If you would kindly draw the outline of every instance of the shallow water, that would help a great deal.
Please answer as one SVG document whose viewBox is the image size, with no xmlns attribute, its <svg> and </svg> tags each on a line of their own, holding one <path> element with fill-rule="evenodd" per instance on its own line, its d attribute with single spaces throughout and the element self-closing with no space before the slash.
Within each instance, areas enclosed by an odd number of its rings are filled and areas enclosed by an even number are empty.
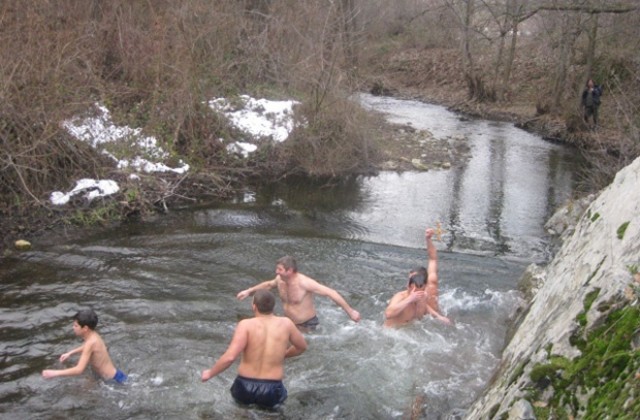
<svg viewBox="0 0 640 420">
<path fill-rule="evenodd" d="M 450 135 L 442 130 L 471 136 L 472 156 L 465 168 L 421 173 L 383 173 L 376 177 L 351 180 L 331 187 L 306 184 L 281 185 L 245 194 L 235 203 L 176 212 L 154 223 L 128 225 L 75 242 L 39 247 L 4 261 L 0 267 L 0 355 L 0 413 L 12 418 L 103 418 L 140 419 L 211 418 L 372 419 L 403 418 L 417 401 L 423 418 L 455 418 L 479 396 L 498 363 L 508 323 L 521 301 L 515 285 L 526 264 L 548 258 L 548 241 L 541 226 L 554 207 L 570 196 L 575 185 L 571 152 L 504 124 L 461 120 L 439 107 L 385 98 L 367 98 L 371 105 L 399 114 L 405 107 L 414 126 L 434 124 L 436 137 Z M 235 375 L 236 365 L 204 385 L 198 377 L 227 347 L 237 320 L 251 316 L 249 301 L 236 301 L 235 293 L 259 281 L 272 278 L 276 259 L 285 254 L 296 255 L 300 270 L 340 292 L 364 319 L 356 325 L 330 299 L 315 298 L 321 324 L 319 330 L 306 336 L 310 347 L 304 355 L 287 361 L 285 383 L 290 395 L 283 407 L 273 413 L 234 405 L 228 390 Z M 445 232 L 438 246 L 440 253 L 441 307 L 457 323 L 450 328 L 428 318 L 399 329 L 382 329 L 383 311 L 392 294 L 405 288 L 408 268 L 425 263 L 424 227 L 440 221 Z M 78 308 L 92 306 L 100 316 L 98 330 L 108 344 L 115 364 L 131 376 L 127 386 L 106 384 L 87 373 L 79 377 L 44 380 L 40 376 L 41 369 L 62 367 L 57 357 L 80 344 L 72 334 L 70 317 Z"/>
</svg>

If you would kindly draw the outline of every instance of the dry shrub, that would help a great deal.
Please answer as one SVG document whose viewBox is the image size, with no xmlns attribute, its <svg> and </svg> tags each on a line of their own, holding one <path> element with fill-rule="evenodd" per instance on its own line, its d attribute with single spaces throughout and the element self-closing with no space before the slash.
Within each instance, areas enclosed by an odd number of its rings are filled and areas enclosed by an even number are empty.
<svg viewBox="0 0 640 420">
<path fill-rule="evenodd" d="M 287 168 L 294 172 L 301 171 L 305 174 L 315 177 L 333 177 L 353 173 L 369 173 L 379 157 L 378 146 L 375 138 L 362 128 L 372 124 L 369 118 L 358 105 L 347 99 L 339 98 L 332 98 L 327 104 L 317 111 L 308 105 L 299 108 L 297 115 L 302 117 L 301 123 L 283 147 L 280 158 L 284 162 L 281 166 Z"/>
<path fill-rule="evenodd" d="M 142 2 L 125 0 L 61 0 L 28 2 L 0 2 L 0 166 L 0 192 L 3 203 L 45 202 L 51 190 L 69 187 L 79 177 L 118 176 L 111 162 L 102 161 L 89 147 L 70 138 L 60 126 L 60 122 L 89 109 L 96 101 L 108 107 L 116 124 L 143 128 L 146 134 L 155 135 L 164 149 L 204 171 L 220 172 L 236 165 L 226 154 L 219 139 L 236 140 L 239 136 L 225 121 L 208 109 L 204 102 L 214 97 L 269 92 L 270 97 L 310 98 L 304 113 L 308 126 L 296 132 L 293 157 L 282 161 L 305 166 L 299 171 L 314 174 L 338 174 L 366 168 L 371 158 L 369 138 L 358 126 L 362 121 L 354 106 L 343 100 L 331 99 L 336 91 L 346 90 L 355 64 L 354 47 L 360 41 L 345 15 L 345 2 L 327 2 L 323 0 L 288 2 L 222 0 L 191 0 L 187 3 L 164 0 Z M 286 155 L 285 148 L 267 148 L 263 156 Z M 255 161 L 250 169 L 258 171 L 260 162 Z M 298 153 L 296 147 L 312 149 Z"/>
</svg>

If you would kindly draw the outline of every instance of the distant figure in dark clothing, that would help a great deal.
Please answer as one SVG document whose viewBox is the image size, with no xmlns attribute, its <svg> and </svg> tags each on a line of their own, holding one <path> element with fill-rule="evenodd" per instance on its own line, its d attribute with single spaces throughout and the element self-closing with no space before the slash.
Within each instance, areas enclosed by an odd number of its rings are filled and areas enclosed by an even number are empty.
<svg viewBox="0 0 640 420">
<path fill-rule="evenodd" d="M 584 90 L 582 94 L 582 98 L 581 102 L 584 113 L 584 120 L 587 125 L 589 125 L 589 118 L 593 116 L 593 124 L 596 128 L 598 117 L 598 108 L 601 102 L 602 87 L 594 83 L 593 79 L 588 79 Z"/>
</svg>

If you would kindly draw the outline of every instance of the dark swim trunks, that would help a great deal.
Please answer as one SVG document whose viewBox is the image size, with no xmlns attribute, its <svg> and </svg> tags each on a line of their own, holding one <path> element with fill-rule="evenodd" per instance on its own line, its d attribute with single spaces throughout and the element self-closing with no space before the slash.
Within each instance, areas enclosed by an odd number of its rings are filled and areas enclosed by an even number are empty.
<svg viewBox="0 0 640 420">
<path fill-rule="evenodd" d="M 238 375 L 235 380 L 230 390 L 233 398 L 236 402 L 247 405 L 254 404 L 264 407 L 271 408 L 284 402 L 288 396 L 287 391 L 281 380 L 254 379 L 245 377 Z"/>
<path fill-rule="evenodd" d="M 122 384 L 123 383 L 127 380 L 128 376 L 121 371 L 122 370 L 117 369 L 116 372 L 115 376 L 112 379 L 118 383 Z"/>
<path fill-rule="evenodd" d="M 302 323 L 295 325 L 298 327 L 310 329 L 315 329 L 319 324 L 319 320 L 317 316 L 314 316 L 314 317 Z"/>
</svg>

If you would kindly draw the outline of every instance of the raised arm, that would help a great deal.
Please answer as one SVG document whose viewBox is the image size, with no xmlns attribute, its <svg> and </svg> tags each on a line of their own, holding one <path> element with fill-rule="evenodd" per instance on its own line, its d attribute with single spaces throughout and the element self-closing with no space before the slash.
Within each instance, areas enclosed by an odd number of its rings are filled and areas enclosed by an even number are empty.
<svg viewBox="0 0 640 420">
<path fill-rule="evenodd" d="M 433 228 L 428 228 L 425 232 L 425 237 L 428 262 L 427 268 L 428 272 L 428 279 L 429 283 L 437 282 L 438 270 L 438 260 L 437 249 L 433 243 L 432 238 L 435 232 Z"/>
<path fill-rule="evenodd" d="M 215 363 L 210 369 L 206 369 L 202 371 L 201 378 L 202 382 L 206 382 L 211 378 L 215 376 L 229 368 L 246 347 L 248 341 L 247 336 L 247 331 L 243 322 L 241 321 L 238 325 L 231 341 L 226 351 Z"/>
<path fill-rule="evenodd" d="M 352 308 L 346 301 L 338 292 L 333 289 L 323 285 L 308 277 L 305 282 L 305 288 L 309 291 L 319 295 L 326 296 L 335 302 L 338 306 L 342 308 L 353 321 L 357 322 L 361 319 L 359 312 Z"/>
<path fill-rule="evenodd" d="M 244 290 L 240 292 L 236 296 L 238 300 L 242 300 L 249 296 L 250 296 L 258 290 L 263 289 L 270 289 L 277 286 L 277 277 L 274 279 L 262 282 L 254 286 Z"/>
</svg>

